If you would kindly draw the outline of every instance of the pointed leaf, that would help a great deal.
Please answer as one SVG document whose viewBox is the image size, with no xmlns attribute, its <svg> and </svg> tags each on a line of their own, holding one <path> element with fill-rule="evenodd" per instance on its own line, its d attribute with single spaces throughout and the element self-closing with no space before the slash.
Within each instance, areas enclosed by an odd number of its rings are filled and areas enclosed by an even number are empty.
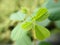
<svg viewBox="0 0 60 45">
<path fill-rule="evenodd" d="M 49 30 L 41 26 L 37 25 L 35 27 L 36 38 L 40 40 L 42 40 L 49 37 L 50 36 L 50 32 L 48 31 Z"/>
</svg>

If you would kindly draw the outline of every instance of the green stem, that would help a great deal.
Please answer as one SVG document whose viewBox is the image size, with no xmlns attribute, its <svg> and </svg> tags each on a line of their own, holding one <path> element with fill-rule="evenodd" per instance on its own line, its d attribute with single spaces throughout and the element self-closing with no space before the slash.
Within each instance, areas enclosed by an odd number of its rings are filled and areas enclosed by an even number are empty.
<svg viewBox="0 0 60 45">
<path fill-rule="evenodd" d="M 33 24 L 32 29 L 33 27 L 32 32 L 32 33 L 34 45 L 36 45 L 36 41 L 35 34 L 35 21 L 34 19 Z M 37 4 L 37 0 L 34 0 L 34 2 L 32 6 L 30 7 L 30 11 L 29 15 L 31 16 L 32 13 L 35 8 L 36 8 Z M 33 0 L 31 0 L 31 1 L 32 1 Z"/>
</svg>

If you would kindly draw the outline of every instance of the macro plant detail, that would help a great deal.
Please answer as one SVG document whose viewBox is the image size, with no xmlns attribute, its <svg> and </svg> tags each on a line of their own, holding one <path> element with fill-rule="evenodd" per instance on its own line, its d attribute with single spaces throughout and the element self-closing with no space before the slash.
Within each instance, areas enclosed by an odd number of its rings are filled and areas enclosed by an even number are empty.
<svg viewBox="0 0 60 45">
<path fill-rule="evenodd" d="M 32 31 L 33 38 L 34 40 L 43 40 L 49 37 L 50 36 L 50 32 L 48 31 L 48 29 L 46 29 L 46 28 L 37 24 L 37 22 L 40 22 L 48 18 L 49 15 L 47 8 L 38 8 L 38 10 L 35 12 L 35 15 L 32 14 L 31 15 L 28 15 L 26 13 L 23 13 L 25 10 L 23 10 L 23 12 L 22 11 L 20 11 L 11 15 L 11 17 L 10 17 L 11 20 L 14 20 L 15 19 L 15 21 L 20 21 L 16 27 L 13 30 L 11 34 L 11 37 L 13 39 L 13 41 L 16 41 L 16 43 L 18 43 L 18 44 L 20 43 L 21 45 L 32 45 L 31 39 L 29 38 L 29 36 L 27 35 L 28 31 Z M 13 19 L 12 17 L 14 17 Z M 20 42 L 18 43 L 18 41 Z M 20 18 L 22 18 L 20 19 Z M 24 8 L 23 8 L 24 9 Z M 16 20 L 17 19 L 17 20 Z M 29 42 L 28 42 L 29 41 Z M 23 43 L 22 42 L 23 42 Z"/>
<path fill-rule="evenodd" d="M 0 0 L 0 45 L 60 45 L 60 0 Z"/>
</svg>

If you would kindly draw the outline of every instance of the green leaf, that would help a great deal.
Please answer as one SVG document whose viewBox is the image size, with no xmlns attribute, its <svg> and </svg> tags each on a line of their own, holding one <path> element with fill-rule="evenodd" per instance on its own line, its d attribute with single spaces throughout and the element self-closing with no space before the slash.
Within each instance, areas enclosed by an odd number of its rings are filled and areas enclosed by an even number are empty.
<svg viewBox="0 0 60 45">
<path fill-rule="evenodd" d="M 23 35 L 20 39 L 19 37 L 19 41 L 18 39 L 15 43 L 15 45 L 32 45 L 32 43 L 30 39 L 27 35 Z"/>
<path fill-rule="evenodd" d="M 21 24 L 20 23 L 12 30 L 11 35 L 11 39 L 15 41 L 22 37 L 23 35 L 27 33 L 26 29 L 25 31 L 21 28 Z"/>
<path fill-rule="evenodd" d="M 45 5 L 48 9 L 55 8 L 59 8 L 60 6 L 60 0 L 55 1 L 57 0 L 49 0 L 47 4 Z"/>
<path fill-rule="evenodd" d="M 45 41 L 41 42 L 40 41 L 39 45 L 51 45 L 51 43 L 47 42 L 43 42 Z"/>
<path fill-rule="evenodd" d="M 26 20 L 21 24 L 23 29 L 28 30 L 30 30 L 32 27 L 32 23 L 30 15 L 27 19 L 26 17 Z"/>
<path fill-rule="evenodd" d="M 45 27 L 46 26 L 51 22 L 49 19 L 47 19 L 41 22 L 38 22 L 37 20 L 37 24 Z"/>
<path fill-rule="evenodd" d="M 46 19 L 49 15 L 48 14 L 48 10 L 45 8 L 40 8 L 36 13 L 36 15 L 31 19 L 33 20 L 42 21 Z"/>
<path fill-rule="evenodd" d="M 45 16 L 43 16 L 36 20 L 38 21 L 42 21 L 48 18 L 49 14 L 47 13 L 45 14 L 43 15 Z"/>
<path fill-rule="evenodd" d="M 37 25 L 35 27 L 36 38 L 40 40 L 44 40 L 44 39 L 49 37 L 50 36 L 50 32 L 48 31 L 49 30 L 41 26 Z"/>
<path fill-rule="evenodd" d="M 49 0 L 47 4 L 45 5 L 47 9 L 48 8 L 50 14 L 49 19 L 52 21 L 60 20 L 60 0 Z"/>
<path fill-rule="evenodd" d="M 23 13 L 19 11 L 18 12 L 11 14 L 10 19 L 11 20 L 19 21 L 23 21 L 25 18 L 26 14 Z"/>
<path fill-rule="evenodd" d="M 60 8 L 52 8 L 50 9 L 49 10 L 50 14 L 49 19 L 52 21 L 60 20 Z"/>
<path fill-rule="evenodd" d="M 22 23 L 22 28 L 26 30 L 30 30 L 32 27 L 32 22 L 28 21 L 26 21 Z"/>
<path fill-rule="evenodd" d="M 21 7 L 21 12 L 27 14 L 29 9 L 25 7 Z"/>
<path fill-rule="evenodd" d="M 21 28 L 21 24 L 19 23 L 12 32 L 11 34 L 11 38 L 14 42 L 15 40 L 15 45 L 31 45 L 32 43 L 30 39 L 27 35 L 27 31 L 25 29 L 25 31 Z"/>
</svg>

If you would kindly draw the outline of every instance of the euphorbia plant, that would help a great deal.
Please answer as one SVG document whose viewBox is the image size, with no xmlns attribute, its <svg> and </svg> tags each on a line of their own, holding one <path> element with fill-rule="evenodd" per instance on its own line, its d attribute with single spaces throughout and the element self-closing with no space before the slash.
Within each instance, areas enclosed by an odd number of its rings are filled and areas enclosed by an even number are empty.
<svg viewBox="0 0 60 45">
<path fill-rule="evenodd" d="M 28 35 L 27 34 L 29 30 L 32 31 L 33 38 L 39 40 L 43 40 L 49 37 L 50 35 L 50 31 L 49 33 L 48 29 L 44 28 L 44 27 L 37 24 L 37 22 L 40 22 L 46 19 L 49 15 L 48 14 L 48 10 L 45 8 L 38 8 L 38 9 L 34 14 L 32 13 L 31 15 L 27 15 L 27 11 L 28 13 L 27 9 L 23 9 L 23 11 L 20 11 L 11 15 L 11 19 L 14 20 L 20 21 L 18 24 L 13 30 L 11 34 L 11 38 L 12 38 L 14 42 L 15 40 L 15 45 L 32 45 L 32 43 Z M 36 45 L 35 43 L 34 45 Z M 21 23 L 21 21 L 22 21 L 22 22 Z M 34 39 L 34 41 L 35 41 L 35 40 Z"/>
</svg>

